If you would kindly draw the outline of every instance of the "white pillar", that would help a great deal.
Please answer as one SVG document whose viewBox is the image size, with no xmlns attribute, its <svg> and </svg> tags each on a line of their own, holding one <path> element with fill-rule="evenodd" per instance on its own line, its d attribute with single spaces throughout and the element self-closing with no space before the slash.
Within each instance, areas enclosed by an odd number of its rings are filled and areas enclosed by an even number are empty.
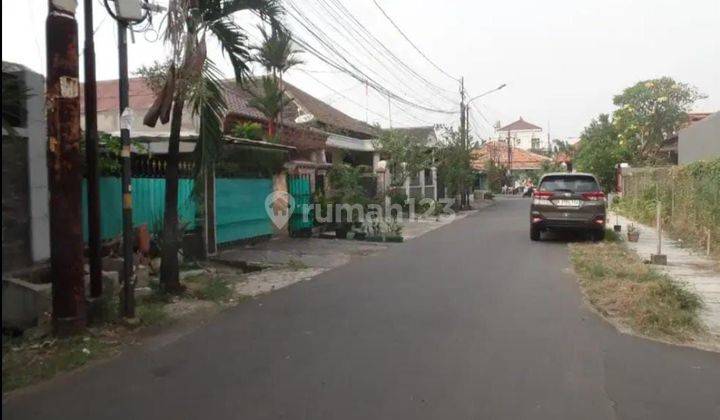
<svg viewBox="0 0 720 420">
<path fill-rule="evenodd" d="M 407 175 L 404 181 L 404 186 L 406 197 L 409 198 L 410 196 L 410 179 Z M 405 169 L 407 165 L 404 161 L 402 164 L 403 168 L 404 169 Z"/>
<path fill-rule="evenodd" d="M 432 167 L 431 168 L 431 175 L 433 187 L 433 200 L 437 201 L 438 197 L 437 173 L 437 168 L 434 166 Z"/>
<path fill-rule="evenodd" d="M 424 198 L 425 198 L 425 169 L 423 169 L 418 175 L 420 183 L 421 193 L 421 197 Z"/>
</svg>

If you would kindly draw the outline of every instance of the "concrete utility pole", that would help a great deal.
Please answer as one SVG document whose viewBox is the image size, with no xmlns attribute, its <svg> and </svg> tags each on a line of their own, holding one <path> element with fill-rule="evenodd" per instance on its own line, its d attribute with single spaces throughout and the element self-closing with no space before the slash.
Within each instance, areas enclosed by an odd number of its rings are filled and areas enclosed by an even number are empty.
<svg viewBox="0 0 720 420">
<path fill-rule="evenodd" d="M 83 260 L 83 243 L 81 217 L 81 184 L 82 178 L 80 144 L 81 139 L 80 120 L 78 32 L 75 16 L 77 2 L 70 0 L 49 0 L 48 16 L 46 21 L 47 75 L 46 87 L 49 189 L 50 193 L 50 259 L 52 282 L 52 313 L 53 327 L 56 334 L 67 335 L 81 331 L 86 326 L 86 311 Z"/>
<path fill-rule="evenodd" d="M 127 41 L 127 25 L 124 21 L 118 20 L 119 77 L 119 105 L 122 148 L 121 152 L 122 168 L 122 201 L 123 209 L 122 213 L 123 227 L 123 269 L 122 274 L 123 290 L 121 306 L 123 317 L 128 318 L 135 318 L 133 256 L 132 196 L 131 185 L 131 148 L 129 124 L 131 117 L 129 105 L 129 87 Z"/>
<path fill-rule="evenodd" d="M 90 278 L 90 296 L 94 299 L 100 298 L 103 292 L 102 275 L 101 234 L 101 223 L 99 189 L 98 149 L 97 114 L 97 102 L 95 64 L 93 14 L 93 0 L 84 0 L 84 30 L 85 34 L 84 57 L 85 82 L 84 87 L 85 115 L 85 148 L 86 154 L 88 221 L 88 250 Z"/>
</svg>

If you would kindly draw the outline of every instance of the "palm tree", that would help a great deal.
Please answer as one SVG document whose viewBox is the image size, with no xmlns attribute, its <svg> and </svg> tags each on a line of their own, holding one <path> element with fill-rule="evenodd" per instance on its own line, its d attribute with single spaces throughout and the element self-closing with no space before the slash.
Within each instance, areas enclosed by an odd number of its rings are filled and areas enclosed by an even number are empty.
<svg viewBox="0 0 720 420">
<path fill-rule="evenodd" d="M 246 43 L 246 32 L 232 19 L 235 13 L 243 11 L 253 12 L 276 27 L 282 10 L 277 0 L 170 0 L 167 13 L 164 40 L 172 49 L 164 84 L 144 119 L 145 125 L 154 126 L 158 118 L 165 124 L 169 119 L 171 123 L 166 170 L 166 184 L 161 257 L 160 289 L 171 294 L 184 290 L 179 281 L 178 251 L 181 241 L 177 207 L 178 201 L 178 174 L 180 133 L 185 103 L 190 104 L 193 115 L 200 116 L 200 130 L 196 152 L 196 172 L 203 175 L 217 150 L 217 143 L 221 134 L 221 120 L 226 108 L 223 95 L 221 78 L 214 63 L 206 57 L 206 37 L 214 37 L 233 66 L 236 82 L 241 83 L 249 75 L 250 48 Z"/>
<path fill-rule="evenodd" d="M 292 102 L 292 99 L 285 95 L 285 91 L 279 86 L 279 82 L 271 76 L 264 76 L 261 80 L 261 85 L 255 89 L 248 89 L 249 93 L 254 97 L 247 104 L 259 111 L 268 119 L 268 125 L 267 134 L 269 139 L 275 138 L 277 121 L 285 106 Z"/>
<path fill-rule="evenodd" d="M 282 88 L 282 79 L 285 72 L 294 66 L 304 62 L 297 56 L 303 51 L 295 47 L 291 33 L 282 27 L 272 28 L 270 33 L 263 27 L 259 27 L 263 41 L 260 46 L 255 47 L 256 53 L 256 61 L 260 64 L 276 79 L 280 81 L 280 85 Z"/>
<path fill-rule="evenodd" d="M 263 27 L 259 27 L 263 42 L 258 46 L 254 47 L 256 54 L 255 60 L 269 73 L 276 87 L 271 86 L 269 80 L 262 80 L 263 94 L 259 97 L 253 93 L 254 103 L 262 108 L 251 104 L 268 118 L 268 136 L 272 139 L 275 135 L 275 130 L 278 120 L 282 125 L 282 109 L 291 101 L 285 100 L 284 73 L 291 68 L 304 62 L 297 56 L 303 52 L 295 47 L 291 33 L 286 29 L 280 26 L 272 26 L 270 33 Z M 272 100 L 278 101 L 275 105 L 271 104 Z M 274 111 L 269 113 L 265 110 Z M 280 109 L 274 113 L 276 108 Z"/>
</svg>

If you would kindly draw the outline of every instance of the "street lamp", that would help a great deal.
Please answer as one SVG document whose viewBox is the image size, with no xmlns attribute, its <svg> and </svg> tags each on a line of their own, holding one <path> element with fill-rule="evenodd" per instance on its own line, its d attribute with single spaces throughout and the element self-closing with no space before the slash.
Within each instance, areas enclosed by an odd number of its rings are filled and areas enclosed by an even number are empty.
<svg viewBox="0 0 720 420">
<path fill-rule="evenodd" d="M 494 92 L 502 89 L 507 86 L 504 82 L 503 84 L 502 84 L 496 88 L 490 90 L 474 97 L 468 100 L 467 103 L 468 105 L 473 101 L 479 98 L 487 95 Z"/>
</svg>

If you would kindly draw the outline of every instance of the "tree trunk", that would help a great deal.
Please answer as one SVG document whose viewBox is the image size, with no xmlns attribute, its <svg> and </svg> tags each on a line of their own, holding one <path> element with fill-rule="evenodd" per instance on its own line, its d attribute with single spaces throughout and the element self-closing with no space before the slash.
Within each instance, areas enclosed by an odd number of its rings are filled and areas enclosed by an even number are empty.
<svg viewBox="0 0 720 420">
<path fill-rule="evenodd" d="M 162 237 L 160 289 L 166 293 L 179 293 L 184 289 L 179 281 L 179 266 L 178 253 L 181 242 L 178 213 L 179 165 L 179 147 L 184 101 L 184 94 L 178 94 L 175 99 L 172 112 L 171 127 L 167 157 L 166 171 L 165 200 L 164 216 Z"/>
</svg>

